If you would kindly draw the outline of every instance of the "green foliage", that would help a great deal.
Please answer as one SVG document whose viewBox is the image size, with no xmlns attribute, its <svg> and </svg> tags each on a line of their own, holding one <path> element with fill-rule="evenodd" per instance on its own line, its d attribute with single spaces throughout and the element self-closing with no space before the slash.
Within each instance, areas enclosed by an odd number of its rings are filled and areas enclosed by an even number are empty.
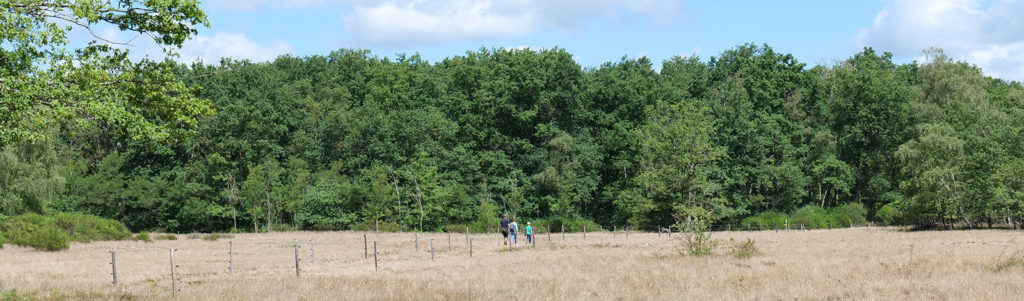
<svg viewBox="0 0 1024 301">
<path fill-rule="evenodd" d="M 13 244 L 21 246 L 30 247 L 40 250 L 47 251 L 57 251 L 69 248 L 70 237 L 66 233 L 50 222 L 48 222 L 44 216 L 31 214 L 18 217 L 12 220 L 0 225 L 0 232 Z"/>
<path fill-rule="evenodd" d="M 42 250 L 53 251 L 67 249 L 70 241 L 87 242 L 97 240 L 118 240 L 131 238 L 131 234 L 124 225 L 119 222 L 94 216 L 75 213 L 60 213 L 52 216 L 46 216 L 35 214 L 28 214 L 15 217 L 0 223 L 0 236 L 5 236 L 12 244 L 31 247 Z"/>
<path fill-rule="evenodd" d="M 521 228 L 525 228 L 526 222 L 530 222 L 532 226 L 539 233 L 545 233 L 546 229 L 550 229 L 551 233 L 559 233 L 562 229 L 563 225 L 566 232 L 582 232 L 585 226 L 588 232 L 598 232 L 601 226 L 592 220 L 584 219 L 564 219 L 555 217 L 557 218 L 529 220 L 520 220 L 519 224 Z M 526 231 L 521 229 L 520 231 Z"/>
<path fill-rule="evenodd" d="M 679 211 L 676 215 L 676 228 L 681 229 L 681 235 L 680 239 L 684 248 L 688 254 L 697 256 L 708 255 L 712 254 L 720 242 L 712 237 L 710 230 L 711 216 L 711 212 L 701 207 L 693 207 L 679 206 Z"/>
<path fill-rule="evenodd" d="M 68 129 L 69 135 L 88 128 L 98 128 L 134 139 L 171 142 L 182 137 L 198 124 L 200 118 L 213 112 L 208 102 L 197 99 L 192 92 L 196 88 L 183 84 L 175 72 L 176 65 L 173 61 L 156 62 L 145 60 L 136 62 L 128 59 L 128 51 L 94 41 L 79 50 L 67 46 L 90 41 L 70 41 L 69 34 L 73 27 L 92 31 L 102 24 L 116 27 L 123 31 L 132 31 L 152 37 L 158 45 L 180 47 L 184 41 L 197 33 L 195 25 L 208 25 L 205 13 L 199 9 L 199 1 L 83 1 L 57 0 L 53 1 L 5 1 L 0 4 L 0 17 L 4 22 L 0 29 L 0 41 L 4 46 L 0 53 L 5 62 L 0 67 L 0 82 L 4 82 L 0 99 L 0 146 L 6 146 L 22 140 L 36 140 L 58 137 L 54 128 Z"/>
<path fill-rule="evenodd" d="M 202 235 L 202 240 L 210 241 L 214 241 L 218 240 L 222 238 L 232 238 L 233 236 L 229 234 L 213 233 L 208 234 Z"/>
<path fill-rule="evenodd" d="M 400 225 L 393 221 L 376 223 L 372 220 L 364 220 L 364 222 L 353 225 L 352 230 L 357 231 L 369 231 L 392 232 L 399 232 L 403 230 Z"/>
<path fill-rule="evenodd" d="M 866 208 L 861 203 L 848 203 L 835 208 L 829 213 L 829 219 L 832 223 L 833 227 L 841 226 L 862 225 L 867 222 L 866 216 L 867 212 Z"/>
<path fill-rule="evenodd" d="M 107 62 L 93 61 L 120 51 L 91 48 L 88 54 L 51 53 L 62 58 L 47 66 L 37 57 L 12 63 L 0 77 L 11 87 L 37 87 L 40 80 L 95 82 L 139 76 L 140 83 L 120 82 L 98 87 L 97 95 L 84 97 L 70 84 L 50 92 L 38 88 L 29 95 L 3 93 L 2 100 L 22 101 L 0 109 L 5 138 L 0 137 L 0 214 L 79 212 L 118 220 L 134 231 L 191 232 L 253 232 L 273 230 L 340 230 L 363 229 L 438 231 L 449 225 L 468 225 L 473 232 L 495 231 L 502 213 L 558 231 L 564 222 L 570 232 L 616 224 L 651 230 L 685 221 L 688 227 L 698 211 L 716 224 L 741 222 L 753 229 L 815 227 L 862 225 L 866 215 L 881 223 L 965 225 L 1024 222 L 1024 135 L 1024 85 L 985 77 L 978 68 L 929 50 L 923 63 L 895 64 L 891 55 L 868 48 L 835 65 L 811 67 L 765 45 L 744 44 L 708 59 L 675 57 L 657 69 L 648 58 L 624 58 L 592 68 L 579 66 L 565 49 L 526 50 L 482 49 L 430 63 L 417 56 L 379 57 L 365 50 L 343 50 L 305 57 L 284 56 L 265 64 L 227 59 L 215 64 L 127 63 L 118 56 Z M 178 37 L 189 37 L 188 17 L 201 15 L 191 1 L 152 1 L 145 7 L 188 9 L 165 17 L 182 21 Z M 30 103 L 42 95 L 64 102 L 80 98 L 61 119 L 40 110 L 63 109 Z M 21 51 L 19 40 L 0 50 L 0 55 Z M 27 112 L 42 119 L 9 123 Z M 62 59 L 91 58 L 74 67 Z M 83 13 L 102 5 L 84 1 Z M 25 11 L 16 8 L 0 13 L 13 17 Z M 109 124 L 117 116 L 129 118 L 122 124 Z"/>
<path fill-rule="evenodd" d="M 765 230 L 785 228 L 785 224 L 788 219 L 786 215 L 778 212 L 768 210 L 770 211 L 765 211 L 755 216 L 745 218 L 742 222 L 743 226 L 758 230 Z"/>
<path fill-rule="evenodd" d="M 150 237 L 150 233 L 145 231 L 139 233 L 135 236 L 135 240 L 146 242 L 153 242 L 153 241 Z"/>
<path fill-rule="evenodd" d="M 72 241 L 86 242 L 100 240 L 121 240 L 131 238 L 131 233 L 124 224 L 117 221 L 86 214 L 76 213 L 59 213 L 49 217 L 53 224 L 67 233 L 70 237 Z"/>
<path fill-rule="evenodd" d="M 791 214 L 790 226 L 798 228 L 801 226 L 808 229 L 828 228 L 829 218 L 829 214 L 825 209 L 814 205 L 808 205 L 803 207 L 802 207 Z"/>
<path fill-rule="evenodd" d="M 900 212 L 896 203 L 889 203 L 884 206 L 878 210 L 875 214 L 875 218 L 883 225 L 887 226 L 896 225 L 900 223 L 902 217 L 902 213 Z"/>
</svg>

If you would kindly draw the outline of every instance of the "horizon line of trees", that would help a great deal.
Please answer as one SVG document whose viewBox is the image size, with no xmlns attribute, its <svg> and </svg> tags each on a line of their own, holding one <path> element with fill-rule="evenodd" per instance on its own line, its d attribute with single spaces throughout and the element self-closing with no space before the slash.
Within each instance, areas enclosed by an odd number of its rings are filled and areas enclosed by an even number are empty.
<svg viewBox="0 0 1024 301">
<path fill-rule="evenodd" d="M 306 57 L 282 56 L 266 64 L 224 59 L 218 64 L 179 64 L 173 69 L 182 82 L 194 88 L 191 98 L 208 100 L 216 113 L 198 118 L 194 134 L 168 143 L 139 139 L 105 129 L 104 124 L 54 127 L 54 139 L 14 142 L 0 151 L 0 216 L 52 211 L 82 212 L 122 221 L 132 230 L 191 231 L 261 231 L 280 228 L 335 230 L 371 228 L 380 221 L 405 230 L 437 230 L 453 224 L 490 226 L 503 211 L 519 218 L 592 221 L 651 229 L 674 223 L 681 213 L 733 224 L 765 212 L 794 212 L 809 207 L 834 208 L 861 203 L 870 219 L 924 227 L 955 223 L 971 227 L 1024 221 L 1024 86 L 987 76 L 970 63 L 950 59 L 938 49 L 926 50 L 926 62 L 895 64 L 891 55 L 868 48 L 833 66 L 809 66 L 766 45 L 744 44 L 704 61 L 694 56 L 666 59 L 658 73 L 646 57 L 623 59 L 584 69 L 563 49 L 527 50 L 478 50 L 430 64 L 417 55 L 380 58 L 365 50 L 342 50 Z"/>
</svg>

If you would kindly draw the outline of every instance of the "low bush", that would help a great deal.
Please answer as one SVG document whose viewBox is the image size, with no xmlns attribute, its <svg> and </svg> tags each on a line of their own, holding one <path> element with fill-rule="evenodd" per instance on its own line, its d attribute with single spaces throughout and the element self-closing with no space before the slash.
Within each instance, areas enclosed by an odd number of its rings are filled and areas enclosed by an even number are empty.
<svg viewBox="0 0 1024 301">
<path fill-rule="evenodd" d="M 900 212 L 895 203 L 890 203 L 885 205 L 876 212 L 875 217 L 882 225 L 889 226 L 898 224 L 900 221 L 902 213 Z"/>
<path fill-rule="evenodd" d="M 39 250 L 52 251 L 64 250 L 69 248 L 70 237 L 62 230 L 58 228 L 51 223 L 46 223 L 46 218 L 42 216 L 34 214 L 24 215 L 5 223 L 0 224 L 0 233 L 9 240 L 13 244 L 27 247 L 31 247 Z"/>
<path fill-rule="evenodd" d="M 595 232 L 600 231 L 601 226 L 592 220 L 584 219 L 571 219 L 554 218 L 550 219 L 541 219 L 526 221 L 519 221 L 520 228 L 524 228 L 527 222 L 531 222 L 536 232 L 541 233 L 545 233 L 549 230 L 553 233 L 558 233 L 562 231 L 562 226 L 564 226 L 565 232 L 582 232 L 585 226 L 587 232 Z M 520 229 L 521 232 L 525 230 Z"/>
<path fill-rule="evenodd" d="M 788 217 L 784 214 L 774 211 L 769 210 L 752 217 L 749 217 L 743 220 L 743 226 L 749 226 L 749 228 L 757 230 L 766 230 L 784 228 Z"/>
<path fill-rule="evenodd" d="M 402 231 L 401 226 L 395 222 L 391 221 L 382 221 L 378 223 L 373 220 L 366 220 L 361 223 L 355 224 L 352 228 L 352 230 L 359 231 L 373 231 L 378 230 L 382 232 L 398 232 Z"/>
<path fill-rule="evenodd" d="M 70 236 L 72 241 L 87 242 L 91 241 L 114 240 L 119 240 L 128 239 L 132 237 L 131 233 L 123 223 L 117 221 L 86 214 L 76 213 L 58 213 L 51 217 L 52 221 L 55 225 L 63 230 Z"/>
<path fill-rule="evenodd" d="M 756 255 L 761 254 L 755 243 L 752 239 L 748 238 L 747 239 L 734 244 L 733 249 L 733 254 L 736 258 L 741 259 L 746 259 Z M 734 239 L 730 239 L 731 241 Z"/>
<path fill-rule="evenodd" d="M 829 219 L 832 223 L 833 226 L 844 227 L 854 225 L 861 225 L 866 223 L 866 217 L 867 211 L 863 205 L 859 203 L 848 203 L 832 209 L 829 215 Z"/>
<path fill-rule="evenodd" d="M 828 213 L 825 209 L 815 205 L 807 205 L 795 211 L 791 216 L 791 225 L 796 228 L 802 226 L 808 229 L 813 229 L 824 228 L 828 226 Z"/>
<path fill-rule="evenodd" d="M 155 236 L 155 240 L 176 240 L 178 239 L 176 235 L 170 234 L 161 234 Z"/>
<path fill-rule="evenodd" d="M 4 244 L 6 243 L 6 240 L 4 236 L 2 235 L 0 235 L 0 249 L 2 249 Z"/>
<path fill-rule="evenodd" d="M 153 241 L 150 237 L 150 236 L 149 232 L 143 231 L 139 233 L 135 236 L 135 238 L 136 240 L 146 242 L 153 242 Z"/>
<path fill-rule="evenodd" d="M 211 241 L 215 241 L 222 238 L 231 238 L 234 236 L 230 234 L 212 233 L 211 234 L 207 234 L 202 236 L 203 241 L 204 240 Z"/>
</svg>

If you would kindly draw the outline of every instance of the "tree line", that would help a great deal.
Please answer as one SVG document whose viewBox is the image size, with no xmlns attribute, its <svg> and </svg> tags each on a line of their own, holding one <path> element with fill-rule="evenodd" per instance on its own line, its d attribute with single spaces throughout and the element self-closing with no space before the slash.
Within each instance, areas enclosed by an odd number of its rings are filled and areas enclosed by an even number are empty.
<svg viewBox="0 0 1024 301">
<path fill-rule="evenodd" d="M 456 223 L 482 229 L 504 212 L 521 219 L 582 220 L 652 229 L 684 219 L 735 223 L 760 214 L 837 208 L 854 203 L 866 209 L 868 220 L 925 227 L 948 225 L 975 227 L 1024 222 L 1024 86 L 984 75 L 979 68 L 931 49 L 923 62 L 895 64 L 891 55 L 868 48 L 835 64 L 810 66 L 766 45 L 744 44 L 710 58 L 672 57 L 656 68 L 648 58 L 624 58 L 595 67 L 581 67 L 565 49 L 482 49 L 431 63 L 416 55 L 377 56 L 367 51 L 345 49 L 307 57 L 282 56 L 266 64 L 227 59 L 215 64 L 173 64 L 170 72 L 190 95 L 177 98 L 208 101 L 210 112 L 199 112 L 190 133 L 161 140 L 138 139 L 129 132 L 108 130 L 119 120 L 49 127 L 52 139 L 12 139 L 0 154 L 0 215 L 51 212 L 80 212 L 118 220 L 134 230 L 187 231 L 265 231 L 269 229 L 347 230 L 372 228 L 382 223 L 396 229 L 434 231 Z M 154 123 L 170 122 L 155 108 Z"/>
</svg>

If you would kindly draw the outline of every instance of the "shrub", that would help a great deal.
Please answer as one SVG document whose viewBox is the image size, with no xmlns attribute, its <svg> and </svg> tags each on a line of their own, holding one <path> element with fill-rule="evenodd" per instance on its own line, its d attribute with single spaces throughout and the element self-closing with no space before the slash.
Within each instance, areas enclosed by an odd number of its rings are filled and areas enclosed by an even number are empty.
<svg viewBox="0 0 1024 301">
<path fill-rule="evenodd" d="M 753 240 L 749 238 L 745 240 L 735 244 L 733 249 L 733 253 L 736 258 L 742 259 L 746 259 L 756 255 L 760 254 L 759 250 Z"/>
<path fill-rule="evenodd" d="M 0 248 L 3 248 L 3 246 L 6 242 L 6 240 L 4 236 L 3 236 L 1 232 L 0 235 Z"/>
<path fill-rule="evenodd" d="M 524 228 L 527 222 L 531 222 L 536 232 L 543 233 L 549 229 L 553 233 L 558 233 L 562 231 L 562 226 L 564 226 L 566 232 L 582 232 L 585 226 L 587 232 L 600 232 L 601 226 L 594 221 L 587 219 L 571 219 L 553 218 L 549 219 L 523 220 L 519 222 L 520 227 Z"/>
<path fill-rule="evenodd" d="M 756 216 L 747 218 L 743 220 L 744 226 L 748 226 L 753 229 L 762 230 L 776 229 L 785 227 L 785 223 L 788 217 L 784 214 L 774 211 L 769 210 L 761 213 Z"/>
<path fill-rule="evenodd" d="M 826 228 L 828 221 L 828 212 L 823 208 L 813 205 L 807 205 L 797 210 L 792 214 L 791 225 L 798 228 L 801 225 L 808 229 Z"/>
<path fill-rule="evenodd" d="M 832 210 L 829 215 L 829 219 L 833 225 L 840 226 L 860 225 L 866 223 L 866 217 L 867 211 L 863 205 L 859 203 L 847 203 Z"/>
<path fill-rule="evenodd" d="M 875 215 L 876 219 L 884 225 L 889 226 L 899 223 L 902 214 L 897 207 L 896 203 L 890 203 L 885 205 L 877 211 Z"/>
<path fill-rule="evenodd" d="M 211 241 L 215 241 L 222 238 L 231 238 L 234 236 L 230 234 L 210 233 L 212 234 L 207 234 L 202 236 L 203 241 L 204 240 Z"/>
<path fill-rule="evenodd" d="M 689 254 L 699 256 L 712 254 L 719 242 L 719 241 L 712 238 L 710 230 L 711 215 L 711 211 L 707 210 L 702 207 L 685 207 L 677 209 L 676 220 L 676 227 L 682 230 L 680 236 L 684 247 Z"/>
<path fill-rule="evenodd" d="M 178 239 L 176 235 L 170 234 L 162 234 L 155 236 L 155 239 L 158 240 L 176 240 Z"/>
<path fill-rule="evenodd" d="M 131 234 L 123 224 L 117 221 L 79 213 L 59 213 L 52 216 L 45 216 L 37 214 L 27 214 L 11 218 L 6 218 L 0 222 L 0 236 L 4 236 L 12 243 L 19 245 L 31 247 L 42 250 L 54 251 L 69 248 L 69 241 L 117 240 L 131 238 Z"/>
<path fill-rule="evenodd" d="M 131 238 L 131 233 L 123 223 L 113 220 L 86 214 L 74 213 L 59 213 L 52 216 L 53 223 L 58 227 L 64 230 L 70 237 L 72 241 L 86 242 L 100 240 L 121 240 Z"/>
<path fill-rule="evenodd" d="M 382 221 L 378 223 L 373 220 L 368 219 L 360 223 L 353 226 L 352 229 L 358 231 L 373 231 L 378 230 L 379 226 L 379 231 L 384 232 L 398 232 L 402 231 L 401 226 L 395 222 L 391 221 Z"/>
<path fill-rule="evenodd" d="M 23 218 L 17 218 L 0 226 L 0 232 L 14 244 L 27 247 L 31 247 L 39 250 L 54 251 L 68 249 L 70 239 L 65 232 L 49 223 L 43 223 L 45 218 L 38 215 L 32 214 Z"/>
<path fill-rule="evenodd" d="M 149 232 L 143 231 L 139 233 L 138 233 L 135 238 L 137 240 L 145 242 L 153 242 L 153 241 L 150 237 L 150 236 Z"/>
</svg>

